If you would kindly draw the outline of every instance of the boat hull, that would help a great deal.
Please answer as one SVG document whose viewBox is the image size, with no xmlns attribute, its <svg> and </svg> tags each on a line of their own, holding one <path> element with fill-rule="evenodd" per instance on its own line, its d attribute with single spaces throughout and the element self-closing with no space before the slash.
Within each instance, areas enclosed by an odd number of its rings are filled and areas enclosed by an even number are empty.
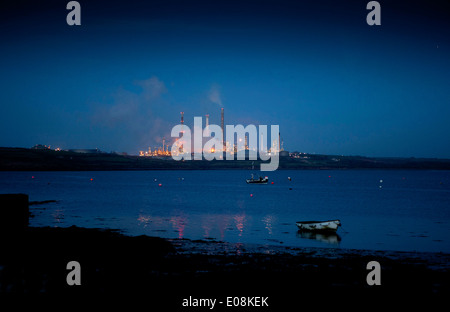
<svg viewBox="0 0 450 312">
<path fill-rule="evenodd" d="M 265 181 L 251 180 L 246 180 L 246 183 L 249 184 L 266 184 L 269 182 Z"/>
<path fill-rule="evenodd" d="M 339 226 L 341 226 L 340 220 L 330 220 L 326 221 L 299 221 L 295 223 L 298 227 L 300 231 L 322 232 L 336 232 Z"/>
</svg>

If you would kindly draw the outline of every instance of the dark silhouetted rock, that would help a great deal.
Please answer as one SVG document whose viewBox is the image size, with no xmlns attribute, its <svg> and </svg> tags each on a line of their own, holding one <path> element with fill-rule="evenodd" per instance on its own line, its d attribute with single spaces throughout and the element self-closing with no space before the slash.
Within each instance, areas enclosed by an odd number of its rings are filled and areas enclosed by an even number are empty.
<svg viewBox="0 0 450 312">
<path fill-rule="evenodd" d="M 0 232 L 19 232 L 24 230 L 28 226 L 29 210 L 29 200 L 27 194 L 0 194 Z"/>
</svg>

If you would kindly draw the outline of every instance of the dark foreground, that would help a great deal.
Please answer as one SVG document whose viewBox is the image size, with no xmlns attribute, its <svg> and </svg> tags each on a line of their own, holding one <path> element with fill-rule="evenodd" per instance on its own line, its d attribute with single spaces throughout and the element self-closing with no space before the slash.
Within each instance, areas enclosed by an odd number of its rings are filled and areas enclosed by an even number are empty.
<svg viewBox="0 0 450 312">
<path fill-rule="evenodd" d="M 284 311 L 289 308 L 316 303 L 322 308 L 350 307 L 399 304 L 412 307 L 420 302 L 428 306 L 436 304 L 450 294 L 449 254 L 405 253 L 309 248 L 305 249 L 273 248 L 266 246 L 233 245 L 224 243 L 182 240 L 167 240 L 148 236 L 131 237 L 112 231 L 73 227 L 67 228 L 47 228 L 28 228 L 14 235 L 6 233 L 1 233 L 0 276 L 0 297 L 13 298 L 18 297 L 48 299 L 62 299 L 73 304 L 85 302 L 105 304 L 115 304 L 121 301 L 133 305 L 145 305 L 147 311 L 207 311 L 211 307 L 183 307 L 183 298 L 213 298 L 217 300 L 214 311 L 239 311 L 237 307 L 226 307 L 227 297 L 267 297 L 268 306 L 246 307 L 244 311 Z M 366 268 L 368 262 L 374 260 L 381 264 L 381 286 L 369 286 L 365 280 L 369 272 Z M 81 267 L 81 285 L 68 286 L 66 278 L 70 270 L 66 269 L 67 262 L 77 260 Z"/>
</svg>

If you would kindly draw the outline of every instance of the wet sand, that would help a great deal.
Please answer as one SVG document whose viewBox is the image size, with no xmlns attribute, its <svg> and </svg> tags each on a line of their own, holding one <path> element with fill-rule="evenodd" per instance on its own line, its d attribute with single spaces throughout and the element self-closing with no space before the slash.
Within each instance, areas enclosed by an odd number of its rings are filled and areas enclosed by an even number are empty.
<svg viewBox="0 0 450 312">
<path fill-rule="evenodd" d="M 434 305 L 450 293 L 450 255 L 438 253 L 415 253 L 319 248 L 290 248 L 266 245 L 233 244 L 209 241 L 171 240 L 148 236 L 130 237 L 113 230 L 86 229 L 77 227 L 63 228 L 29 228 L 15 234 L 2 233 L 0 241 L 2 248 L 0 259 L 0 297 L 10 297 L 15 295 L 38 296 L 44 298 L 65 298 L 79 302 L 95 299 L 105 303 L 111 303 L 121 300 L 136 303 L 142 300 L 150 306 L 171 311 L 202 311 L 210 308 L 187 308 L 182 306 L 183 299 L 191 297 L 200 298 L 215 298 L 224 303 L 215 305 L 214 310 L 237 311 L 237 307 L 227 307 L 224 302 L 231 296 L 246 297 L 259 296 L 268 298 L 269 307 L 246 307 L 255 311 L 280 311 L 317 300 L 321 305 L 333 307 L 333 300 L 338 300 L 340 307 L 356 306 L 362 302 L 383 306 L 386 302 L 413 306 L 419 302 Z M 67 263 L 74 260 L 81 264 L 81 286 L 70 286 L 66 284 Z M 368 261 L 378 261 L 381 265 L 381 286 L 369 286 L 365 279 L 369 272 L 366 268 Z"/>
</svg>

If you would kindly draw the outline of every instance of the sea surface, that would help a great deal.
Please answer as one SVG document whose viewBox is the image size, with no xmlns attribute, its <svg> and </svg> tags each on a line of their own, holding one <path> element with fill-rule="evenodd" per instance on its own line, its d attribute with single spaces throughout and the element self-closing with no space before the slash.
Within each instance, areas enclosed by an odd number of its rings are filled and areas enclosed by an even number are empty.
<svg viewBox="0 0 450 312">
<path fill-rule="evenodd" d="M 243 170 L 198 170 L 194 171 L 127 171 L 77 172 L 0 172 L 0 193 L 27 193 L 31 201 L 57 200 L 50 203 L 31 205 L 30 210 L 33 216 L 30 220 L 30 226 L 68 227 L 74 225 L 83 227 L 119 229 L 126 234 L 222 241 L 233 243 L 245 243 L 300 247 L 316 247 L 433 252 L 450 253 L 450 171 L 380 170 L 281 170 L 263 173 L 270 178 L 268 185 L 246 185 L 245 180 L 252 172 Z M 298 233 L 295 222 L 303 220 L 324 220 L 339 219 L 342 224 L 336 235 Z"/>
</svg>

